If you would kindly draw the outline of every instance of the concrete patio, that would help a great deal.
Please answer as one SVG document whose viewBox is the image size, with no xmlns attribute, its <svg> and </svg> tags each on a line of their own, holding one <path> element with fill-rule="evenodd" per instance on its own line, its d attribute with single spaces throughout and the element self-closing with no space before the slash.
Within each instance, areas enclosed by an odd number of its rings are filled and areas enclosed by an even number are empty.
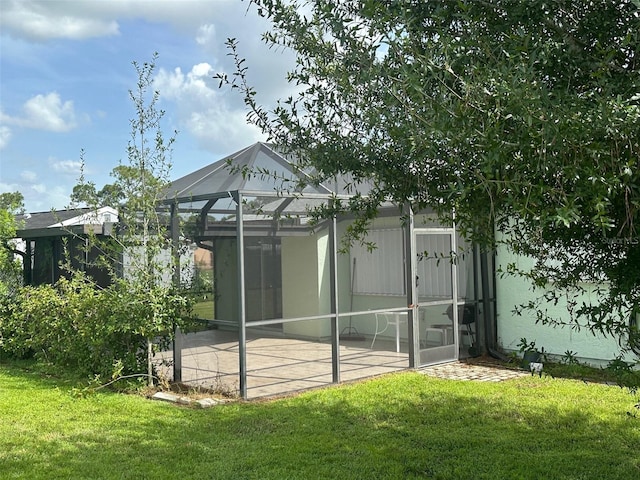
<svg viewBox="0 0 640 480">
<path fill-rule="evenodd" d="M 247 361 L 247 398 L 256 398 L 274 396 L 330 385 L 332 380 L 331 343 L 283 337 L 280 333 L 248 328 L 246 345 Z M 182 382 L 191 385 L 200 386 L 237 395 L 239 388 L 239 368 L 237 332 L 219 329 L 187 334 L 183 336 L 182 361 Z M 340 374 L 342 383 L 406 369 L 409 365 L 406 344 L 401 344 L 401 351 L 396 353 L 395 338 L 377 338 L 374 349 L 370 348 L 371 340 L 340 342 Z M 172 350 L 161 353 L 161 358 L 171 361 L 173 354 Z M 171 377 L 171 368 L 165 366 L 164 373 Z"/>
</svg>

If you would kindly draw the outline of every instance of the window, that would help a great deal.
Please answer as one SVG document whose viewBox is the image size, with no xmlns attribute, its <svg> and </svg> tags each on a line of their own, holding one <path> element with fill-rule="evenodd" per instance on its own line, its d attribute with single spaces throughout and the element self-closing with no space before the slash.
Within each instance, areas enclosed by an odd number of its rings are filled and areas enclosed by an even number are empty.
<svg viewBox="0 0 640 480">
<path fill-rule="evenodd" d="M 376 246 L 373 250 L 369 250 L 367 245 L 354 245 L 351 249 L 351 270 L 352 294 L 377 295 L 391 295 L 402 296 L 406 294 L 404 271 L 404 238 L 402 228 L 391 229 L 370 230 L 366 240 Z"/>
</svg>

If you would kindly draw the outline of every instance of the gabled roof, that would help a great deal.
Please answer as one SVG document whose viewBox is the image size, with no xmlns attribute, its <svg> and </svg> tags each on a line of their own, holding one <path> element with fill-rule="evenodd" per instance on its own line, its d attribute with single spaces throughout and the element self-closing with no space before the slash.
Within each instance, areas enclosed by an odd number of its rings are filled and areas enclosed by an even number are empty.
<svg viewBox="0 0 640 480">
<path fill-rule="evenodd" d="M 313 184 L 309 182 L 310 177 L 297 166 L 298 160 L 295 156 L 280 154 L 273 145 L 258 142 L 237 152 L 174 181 L 169 186 L 163 203 L 182 202 L 195 202 L 225 196 L 230 192 L 239 192 L 251 195 L 285 193 L 296 193 L 311 196 L 347 195 L 347 181 L 332 181 Z"/>
</svg>

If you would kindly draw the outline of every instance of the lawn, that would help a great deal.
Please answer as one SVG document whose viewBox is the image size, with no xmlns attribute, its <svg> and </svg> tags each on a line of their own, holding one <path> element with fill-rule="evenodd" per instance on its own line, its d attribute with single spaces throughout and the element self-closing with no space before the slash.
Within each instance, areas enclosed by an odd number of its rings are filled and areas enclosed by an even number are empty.
<svg viewBox="0 0 640 480">
<path fill-rule="evenodd" d="M 193 307 L 193 313 L 195 318 L 205 320 L 214 320 L 214 304 L 213 300 L 209 299 L 205 299 L 196 303 Z"/>
<path fill-rule="evenodd" d="M 547 377 L 531 377 L 499 383 L 440 380 L 409 371 L 355 384 L 319 390 L 277 400 L 254 402 L 238 402 L 203 410 L 147 400 L 143 397 L 102 391 L 78 398 L 69 382 L 25 370 L 22 366 L 0 364 L 0 478 L 67 479 L 384 479 L 428 478 L 439 479 L 640 479 L 640 418 L 630 417 L 635 398 L 618 387 Z"/>
</svg>

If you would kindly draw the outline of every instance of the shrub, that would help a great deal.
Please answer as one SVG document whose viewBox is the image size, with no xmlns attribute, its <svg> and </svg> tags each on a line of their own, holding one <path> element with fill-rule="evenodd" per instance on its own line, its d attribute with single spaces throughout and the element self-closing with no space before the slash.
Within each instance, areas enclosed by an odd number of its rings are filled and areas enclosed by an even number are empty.
<svg viewBox="0 0 640 480">
<path fill-rule="evenodd" d="M 165 287 L 159 287 L 144 291 L 132 289 L 126 282 L 116 282 L 108 288 L 100 290 L 80 274 L 74 274 L 71 279 L 62 279 L 53 286 L 24 287 L 10 300 L 6 298 L 0 301 L 0 352 L 15 358 L 35 357 L 63 367 L 72 367 L 82 373 L 110 377 L 116 369 L 124 374 L 145 373 L 147 364 L 147 338 L 155 339 L 156 346 L 170 340 L 174 324 L 182 326 L 189 317 L 190 303 L 186 297 Z"/>
</svg>

